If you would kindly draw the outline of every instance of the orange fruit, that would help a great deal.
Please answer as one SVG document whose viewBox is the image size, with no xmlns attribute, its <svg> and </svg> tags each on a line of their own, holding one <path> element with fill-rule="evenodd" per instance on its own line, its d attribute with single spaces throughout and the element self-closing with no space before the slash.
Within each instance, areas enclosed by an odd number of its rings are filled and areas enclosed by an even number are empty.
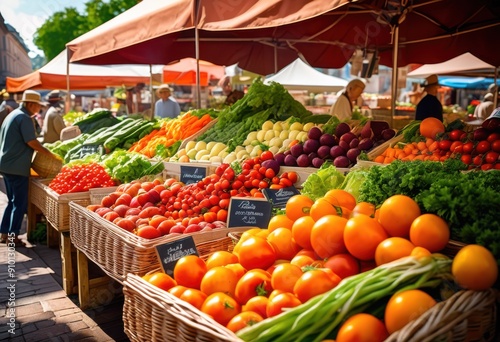
<svg viewBox="0 0 500 342">
<path fill-rule="evenodd" d="M 450 235 L 450 231 L 447 222 L 440 217 L 434 214 L 424 214 L 417 217 L 412 223 L 410 229 L 410 241 L 416 246 L 424 247 L 432 253 L 440 251 L 445 248 L 445 247 L 449 241 Z"/>
<path fill-rule="evenodd" d="M 411 321 L 416 319 L 429 309 L 433 307 L 436 303 L 436 302 L 430 295 L 423 291 L 418 289 L 413 290 L 408 290 L 399 292 L 393 295 L 389 300 L 386 306 L 384 317 L 386 327 L 389 334 L 399 330 Z"/>
<path fill-rule="evenodd" d="M 324 216 L 329 215 L 338 215 L 336 207 L 327 199 L 325 198 L 318 198 L 313 204 L 311 207 L 310 212 L 310 216 L 314 219 L 312 220 L 317 221 Z"/>
<path fill-rule="evenodd" d="M 358 202 L 352 211 L 352 215 L 363 214 L 371 217 L 375 217 L 376 208 L 374 204 L 367 202 Z"/>
<path fill-rule="evenodd" d="M 428 117 L 421 121 L 420 126 L 420 134 L 425 137 L 428 138 L 436 139 L 436 135 L 445 132 L 445 127 L 443 123 L 443 122 L 436 118 L 432 117 Z"/>
<path fill-rule="evenodd" d="M 419 216 L 421 215 L 420 207 L 413 199 L 405 195 L 393 195 L 383 202 L 379 209 L 378 220 L 383 227 L 390 236 L 394 236 L 408 238 L 412 222 Z"/>
<path fill-rule="evenodd" d="M 311 234 L 312 228 L 315 222 L 311 216 L 307 215 L 299 218 L 295 221 L 292 227 L 292 236 L 295 242 L 302 248 L 312 250 L 311 239 Z"/>
<path fill-rule="evenodd" d="M 324 198 L 328 200 L 330 203 L 336 206 L 340 206 L 350 209 L 348 210 L 353 210 L 356 205 L 356 200 L 354 196 L 350 193 L 344 190 L 340 189 L 334 189 L 327 191 L 327 192 L 324 196 Z"/>
<path fill-rule="evenodd" d="M 347 251 L 344 241 L 344 229 L 348 219 L 334 215 L 327 215 L 322 217 L 317 221 L 314 224 L 311 231 L 310 239 L 313 250 L 320 258 L 325 259 L 337 254 L 346 253 Z"/>
<path fill-rule="evenodd" d="M 375 252 L 378 245 L 389 236 L 379 222 L 375 219 L 365 215 L 358 215 L 349 219 L 346 224 L 344 230 L 344 243 L 349 253 L 360 260 L 371 260 L 375 258 Z"/>
<path fill-rule="evenodd" d="M 488 289 L 494 285 L 498 276 L 498 266 L 492 253 L 486 248 L 480 245 L 475 244 L 471 244 L 463 247 L 455 256 L 452 263 L 452 273 L 458 284 L 467 289 L 479 291 Z"/>
<path fill-rule="evenodd" d="M 177 285 L 175 280 L 173 278 L 166 274 L 162 272 L 156 272 L 149 277 L 147 281 L 153 285 L 157 287 L 166 291 L 167 291 L 171 288 Z"/>
<path fill-rule="evenodd" d="M 358 313 L 348 318 L 341 326 L 336 337 L 336 342 L 349 342 L 353 341 L 362 342 L 383 342 L 389 335 L 383 322 L 373 315 L 365 313 Z"/>
<path fill-rule="evenodd" d="M 377 247 L 375 253 L 375 261 L 377 266 L 411 255 L 412 252 L 415 247 L 410 241 L 404 238 L 396 237 L 389 237 L 381 242 Z"/>
<path fill-rule="evenodd" d="M 295 195 L 288 199 L 285 208 L 285 212 L 287 217 L 293 221 L 295 221 L 301 217 L 308 216 L 310 209 L 314 202 L 312 199 L 305 195 L 298 194 L 300 195 Z"/>
<path fill-rule="evenodd" d="M 290 219 L 287 215 L 283 214 L 279 214 L 281 215 L 276 215 L 271 218 L 268 224 L 268 228 L 269 232 L 271 232 L 277 228 L 287 228 L 291 230 L 294 221 Z"/>
</svg>

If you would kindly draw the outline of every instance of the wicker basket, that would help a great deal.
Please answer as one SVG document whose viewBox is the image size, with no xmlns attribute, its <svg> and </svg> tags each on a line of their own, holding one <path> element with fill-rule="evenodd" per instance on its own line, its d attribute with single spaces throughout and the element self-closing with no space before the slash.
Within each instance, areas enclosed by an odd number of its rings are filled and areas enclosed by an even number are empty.
<svg viewBox="0 0 500 342">
<path fill-rule="evenodd" d="M 467 245 L 465 243 L 453 240 L 450 240 L 443 250 L 442 249 L 441 253 L 451 258 L 454 258 L 460 249 Z"/>
<path fill-rule="evenodd" d="M 44 216 L 46 213 L 46 207 L 47 199 L 46 186 L 51 180 L 36 178 L 32 178 L 30 184 L 30 199 L 31 203 L 37 207 L 42 213 Z"/>
<path fill-rule="evenodd" d="M 50 158 L 39 153 L 35 152 L 34 157 L 32 161 L 31 167 L 40 177 L 45 178 L 52 178 L 56 176 L 60 171 L 63 165 L 62 161 L 55 158 Z"/>
<path fill-rule="evenodd" d="M 33 179 L 31 183 L 30 194 L 32 204 L 39 208 L 50 224 L 55 229 L 60 232 L 69 231 L 69 225 L 70 221 L 69 214 L 69 202 L 71 201 L 86 206 L 90 204 L 89 192 L 83 192 L 63 194 L 61 195 L 49 188 L 50 179 Z"/>
<path fill-rule="evenodd" d="M 84 192 L 70 193 L 61 195 L 56 192 L 47 186 L 45 188 L 47 197 L 46 200 L 46 204 L 45 215 L 48 222 L 59 232 L 69 231 L 70 223 L 70 212 L 69 203 L 72 202 L 77 203 L 83 206 L 86 206 L 90 204 L 90 195 L 88 191 Z"/>
<path fill-rule="evenodd" d="M 457 292 L 450 298 L 437 304 L 417 319 L 409 323 L 402 329 L 392 334 L 386 341 L 390 342 L 409 341 L 416 341 L 420 342 L 429 341 L 466 341 L 470 342 L 475 341 L 482 341 L 486 342 L 493 341 L 495 337 L 496 317 L 496 295 L 494 290 L 491 289 L 486 291 L 461 291 Z"/>
<path fill-rule="evenodd" d="M 128 274 L 123 286 L 124 299 L 123 316 L 124 330 L 131 341 L 175 341 L 190 342 L 194 341 L 205 342 L 242 342 L 236 335 L 191 305 L 162 290 L 147 282 L 137 275 Z"/>
<path fill-rule="evenodd" d="M 162 244 L 173 241 L 186 236 L 187 234 L 173 236 L 169 235 L 154 239 L 144 239 L 119 227 L 77 203 L 70 202 L 70 237 L 74 246 L 102 269 L 108 275 L 122 284 L 128 273 L 142 276 L 151 271 L 160 267 L 155 247 Z M 209 232 L 199 232 L 191 234 L 197 247 L 200 243 L 216 240 L 226 236 L 231 231 L 243 231 L 249 228 L 223 228 L 215 229 Z"/>
<path fill-rule="evenodd" d="M 194 341 L 219 342 L 226 341 L 242 342 L 236 335 L 200 311 L 189 304 L 147 282 L 137 275 L 128 274 L 125 281 L 123 290 L 124 296 L 123 319 L 125 332 L 131 341 L 182 341 L 189 342 Z M 231 251 L 234 246 L 234 240 L 228 236 L 223 238 L 199 244 L 197 247 L 200 257 L 206 260 L 212 252 L 223 250 Z M 146 316 L 149 320 L 143 320 Z"/>
</svg>

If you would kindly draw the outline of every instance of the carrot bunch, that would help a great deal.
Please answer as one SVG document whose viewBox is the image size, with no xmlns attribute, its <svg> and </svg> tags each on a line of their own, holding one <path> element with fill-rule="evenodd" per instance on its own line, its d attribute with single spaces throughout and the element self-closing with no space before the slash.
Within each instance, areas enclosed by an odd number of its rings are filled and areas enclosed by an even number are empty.
<svg viewBox="0 0 500 342">
<path fill-rule="evenodd" d="M 405 161 L 416 160 L 444 161 L 451 155 L 451 151 L 443 151 L 439 149 L 438 143 L 439 142 L 431 138 L 427 138 L 426 141 L 413 142 L 404 144 L 400 143 L 386 148 L 381 154 L 374 158 L 373 162 L 388 164 L 397 159 Z"/>
<path fill-rule="evenodd" d="M 208 124 L 212 119 L 209 114 L 198 117 L 188 112 L 176 118 L 163 121 L 159 129 L 154 130 L 136 142 L 129 148 L 128 152 L 138 152 L 150 158 L 154 157 L 156 154 L 156 146 L 160 144 L 169 147 L 176 143 L 177 141 L 181 141 L 198 132 L 202 128 Z"/>
</svg>

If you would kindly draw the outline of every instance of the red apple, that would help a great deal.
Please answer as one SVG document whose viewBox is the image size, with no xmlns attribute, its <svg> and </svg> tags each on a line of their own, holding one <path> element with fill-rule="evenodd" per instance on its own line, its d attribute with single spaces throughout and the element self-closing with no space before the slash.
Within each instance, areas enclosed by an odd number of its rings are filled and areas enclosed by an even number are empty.
<svg viewBox="0 0 500 342">
<path fill-rule="evenodd" d="M 126 215 L 127 216 L 134 215 L 138 215 L 141 211 L 141 209 L 139 208 L 133 207 L 135 208 L 129 208 L 129 210 L 127 210 Z"/>
<path fill-rule="evenodd" d="M 115 206 L 113 210 L 121 217 L 123 218 L 125 217 L 128 210 L 131 209 L 128 205 L 124 204 L 120 204 L 116 206 Z"/>
<path fill-rule="evenodd" d="M 169 234 L 176 233 L 178 233 L 183 234 L 186 228 L 187 227 L 183 227 L 185 226 L 179 224 L 174 226 L 170 229 Z"/>
<path fill-rule="evenodd" d="M 184 231 L 185 235 L 187 233 L 192 233 L 200 231 L 202 228 L 197 224 L 189 224 Z"/>
<path fill-rule="evenodd" d="M 130 207 L 133 208 L 138 208 L 142 205 L 139 202 L 137 195 L 136 197 L 131 198 Z"/>
</svg>

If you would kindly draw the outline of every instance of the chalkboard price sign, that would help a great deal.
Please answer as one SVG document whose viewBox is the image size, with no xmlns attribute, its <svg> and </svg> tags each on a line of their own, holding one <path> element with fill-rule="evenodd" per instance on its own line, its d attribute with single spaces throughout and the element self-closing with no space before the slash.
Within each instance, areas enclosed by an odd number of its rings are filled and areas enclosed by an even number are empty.
<svg viewBox="0 0 500 342">
<path fill-rule="evenodd" d="M 262 190 L 266 198 L 272 203 L 274 207 L 285 207 L 287 201 L 293 196 L 301 193 L 293 186 L 279 189 L 271 189 L 267 188 Z"/>
<path fill-rule="evenodd" d="M 82 145 L 80 151 L 80 157 L 82 158 L 88 155 L 97 153 L 101 155 L 104 153 L 104 149 L 102 145 L 97 145 L 90 144 L 86 145 Z"/>
<path fill-rule="evenodd" d="M 231 197 L 228 213 L 228 222 L 227 224 L 228 228 L 235 227 L 245 227 L 250 226 L 263 228 L 267 228 L 271 217 L 272 209 L 272 205 L 267 199 L 252 198 L 240 197 L 242 198 Z"/>
<path fill-rule="evenodd" d="M 195 183 L 205 178 L 206 176 L 206 171 L 207 173 L 206 167 L 199 167 L 187 166 L 181 165 L 180 170 L 181 168 L 181 173 L 180 180 L 185 184 Z"/>
<path fill-rule="evenodd" d="M 190 255 L 198 255 L 198 253 L 194 240 L 191 235 L 171 242 L 156 246 L 156 253 L 160 261 L 160 265 L 164 273 L 173 276 L 173 271 L 176 264 L 179 259 L 185 256 Z"/>
</svg>

